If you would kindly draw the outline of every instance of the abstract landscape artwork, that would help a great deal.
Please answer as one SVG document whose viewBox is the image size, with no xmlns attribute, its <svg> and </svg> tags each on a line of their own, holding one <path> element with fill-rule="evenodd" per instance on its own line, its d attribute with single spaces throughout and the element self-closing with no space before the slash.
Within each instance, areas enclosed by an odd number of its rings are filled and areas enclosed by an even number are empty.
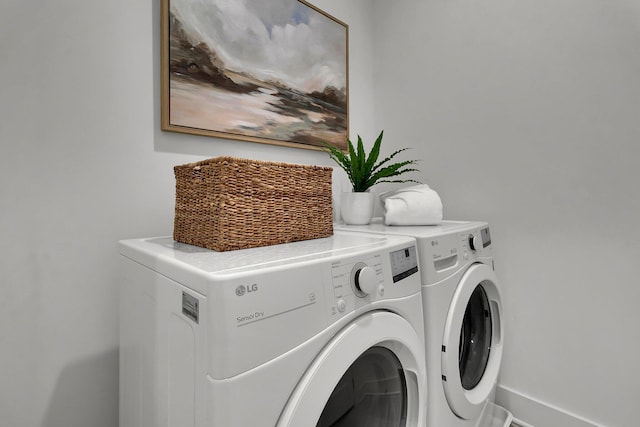
<svg viewBox="0 0 640 427">
<path fill-rule="evenodd" d="M 162 130 L 314 149 L 323 148 L 323 141 L 344 149 L 348 135 L 348 26 L 303 0 L 163 0 L 162 15 Z"/>
</svg>

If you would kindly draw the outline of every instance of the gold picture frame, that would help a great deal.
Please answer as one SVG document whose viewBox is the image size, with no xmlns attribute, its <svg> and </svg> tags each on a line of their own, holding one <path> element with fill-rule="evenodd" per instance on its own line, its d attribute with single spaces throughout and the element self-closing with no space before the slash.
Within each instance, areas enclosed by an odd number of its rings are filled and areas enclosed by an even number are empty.
<svg viewBox="0 0 640 427">
<path fill-rule="evenodd" d="M 345 150 L 349 132 L 348 25 L 304 0 L 248 0 L 233 2 L 233 8 L 223 1 L 162 0 L 161 61 L 161 128 L 167 131 L 311 149 L 321 149 L 324 141 Z"/>
</svg>

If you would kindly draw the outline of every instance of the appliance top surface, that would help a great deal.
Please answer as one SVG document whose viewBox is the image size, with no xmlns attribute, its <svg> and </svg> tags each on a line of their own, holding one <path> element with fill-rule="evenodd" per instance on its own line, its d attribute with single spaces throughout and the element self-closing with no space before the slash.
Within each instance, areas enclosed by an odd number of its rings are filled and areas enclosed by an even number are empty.
<svg viewBox="0 0 640 427">
<path fill-rule="evenodd" d="M 411 236 L 417 238 L 428 238 L 447 234 L 470 231 L 485 227 L 489 224 L 485 222 L 473 221 L 443 221 L 438 225 L 410 226 L 390 226 L 386 225 L 382 222 L 382 218 L 375 218 L 370 225 L 356 226 L 341 224 L 335 224 L 335 229 L 342 230 L 350 230 L 362 232 L 368 232 L 377 234 Z"/>
<path fill-rule="evenodd" d="M 166 237 L 126 240 L 120 241 L 120 253 L 125 256 L 151 268 L 157 268 L 159 263 L 167 263 L 210 274 L 221 273 L 225 274 L 292 264 L 321 259 L 329 261 L 343 257 L 352 256 L 369 251 L 384 250 L 399 244 L 412 245 L 415 241 L 408 237 L 375 235 L 342 231 L 336 230 L 334 235 L 326 238 L 316 239 L 269 246 L 224 252 L 219 252 L 174 241 L 171 237 Z"/>
</svg>

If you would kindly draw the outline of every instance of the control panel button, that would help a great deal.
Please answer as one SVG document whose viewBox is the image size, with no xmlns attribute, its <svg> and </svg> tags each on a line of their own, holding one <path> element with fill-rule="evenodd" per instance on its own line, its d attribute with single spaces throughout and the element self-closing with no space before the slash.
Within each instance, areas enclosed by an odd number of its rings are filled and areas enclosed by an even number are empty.
<svg viewBox="0 0 640 427">
<path fill-rule="evenodd" d="M 337 301 L 337 308 L 340 313 L 344 312 L 346 308 L 346 304 L 345 300 L 341 299 Z"/>
</svg>

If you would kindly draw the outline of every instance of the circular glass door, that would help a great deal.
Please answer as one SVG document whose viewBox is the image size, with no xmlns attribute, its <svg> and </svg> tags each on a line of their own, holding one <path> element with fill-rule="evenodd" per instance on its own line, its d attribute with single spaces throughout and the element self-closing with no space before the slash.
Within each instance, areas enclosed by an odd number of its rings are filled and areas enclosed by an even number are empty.
<svg viewBox="0 0 640 427">
<path fill-rule="evenodd" d="M 470 390 L 476 387 L 484 375 L 491 351 L 492 325 L 489 302 L 485 291 L 482 285 L 478 285 L 473 292 L 467 305 L 464 316 L 460 333 L 459 354 L 459 366 L 462 385 L 465 390 Z"/>
<path fill-rule="evenodd" d="M 317 423 L 317 427 L 369 427 L 373 426 L 400 427 L 406 426 L 407 410 L 407 389 L 405 377 L 402 365 L 394 353 L 387 348 L 375 346 L 371 348 L 361 355 L 348 369 L 342 377 L 332 393 Z"/>
<path fill-rule="evenodd" d="M 282 414 L 276 427 L 314 426 L 319 427 L 410 427 L 425 425 L 426 420 L 426 404 L 427 399 L 424 337 L 419 336 L 413 326 L 400 316 L 386 311 L 376 311 L 365 314 L 353 321 L 330 340 L 307 370 L 299 382 Z M 416 303 L 421 304 L 418 293 Z"/>
<path fill-rule="evenodd" d="M 502 353 L 502 344 L 501 299 L 498 287 L 498 281 L 493 270 L 486 264 L 479 263 L 473 265 L 462 275 L 454 293 L 447 316 L 443 338 L 441 366 L 444 391 L 451 410 L 459 417 L 465 419 L 476 419 L 494 388 L 498 376 Z"/>
</svg>

